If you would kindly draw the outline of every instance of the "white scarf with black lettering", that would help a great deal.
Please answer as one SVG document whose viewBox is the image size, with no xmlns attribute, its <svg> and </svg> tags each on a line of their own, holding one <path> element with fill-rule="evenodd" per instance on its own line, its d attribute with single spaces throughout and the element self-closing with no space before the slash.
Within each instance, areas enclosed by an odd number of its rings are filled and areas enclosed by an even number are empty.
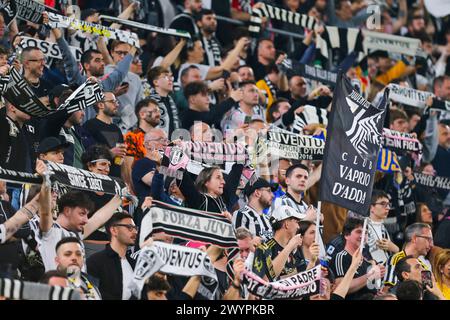
<svg viewBox="0 0 450 320">
<path fill-rule="evenodd" d="M 429 96 L 434 97 L 433 93 L 414 89 L 413 88 L 403 87 L 396 84 L 389 84 L 390 91 L 389 98 L 390 100 L 419 108 L 426 108 L 426 101 Z"/>
<path fill-rule="evenodd" d="M 211 279 L 212 281 L 217 282 L 217 275 L 208 255 L 204 252 L 197 249 L 160 242 L 154 242 L 152 246 L 147 246 L 136 252 L 133 256 L 138 257 L 134 272 L 134 276 L 132 285 L 132 291 L 135 296 L 139 297 L 146 280 L 156 272 L 160 271 L 166 274 L 170 274 L 180 276 L 193 276 L 200 275 Z"/>
</svg>

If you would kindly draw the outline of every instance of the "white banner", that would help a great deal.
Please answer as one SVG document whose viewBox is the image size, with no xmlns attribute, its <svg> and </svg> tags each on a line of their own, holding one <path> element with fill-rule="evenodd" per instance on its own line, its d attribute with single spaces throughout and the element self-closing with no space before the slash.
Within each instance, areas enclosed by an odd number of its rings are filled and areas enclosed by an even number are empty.
<svg viewBox="0 0 450 320">
<path fill-rule="evenodd" d="M 28 47 L 38 47 L 44 54 L 44 55 L 48 57 L 62 60 L 63 58 L 62 53 L 57 43 L 49 42 L 29 37 L 24 36 L 19 44 L 20 48 L 24 49 Z M 82 51 L 76 47 L 70 46 L 71 53 L 75 57 L 76 61 L 80 61 L 82 55 Z"/>
<path fill-rule="evenodd" d="M 429 96 L 434 97 L 433 93 L 400 86 L 396 84 L 389 84 L 390 92 L 389 99 L 404 104 L 420 108 L 426 108 L 426 101 Z"/>
<path fill-rule="evenodd" d="M 419 39 L 412 38 L 393 35 L 365 30 L 363 31 L 364 37 L 364 45 L 365 49 L 378 50 L 383 50 L 388 52 L 392 52 L 415 56 L 418 49 L 421 43 Z"/>
</svg>

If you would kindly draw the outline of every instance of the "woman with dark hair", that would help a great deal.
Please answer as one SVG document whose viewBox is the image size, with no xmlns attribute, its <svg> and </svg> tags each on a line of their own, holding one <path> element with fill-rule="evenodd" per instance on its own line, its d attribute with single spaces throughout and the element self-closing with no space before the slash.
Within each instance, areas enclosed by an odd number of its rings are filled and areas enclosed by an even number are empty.
<svg viewBox="0 0 450 320">
<path fill-rule="evenodd" d="M 302 245 L 298 247 L 298 249 L 295 255 L 296 257 L 296 261 L 300 261 L 298 262 L 297 267 L 298 272 L 307 270 L 313 268 L 316 264 L 320 249 L 319 244 L 315 243 L 316 224 L 311 221 L 304 220 L 299 222 L 299 228 L 297 234 L 301 234 L 303 238 Z"/>
<path fill-rule="evenodd" d="M 238 187 L 243 168 L 243 164 L 234 164 L 229 174 L 224 178 L 220 167 L 214 166 L 203 169 L 199 174 L 195 182 L 193 180 L 190 174 L 185 171 L 182 179 L 179 185 L 180 190 L 186 199 L 186 206 L 190 208 L 203 210 L 205 211 L 219 213 L 229 213 L 237 200 L 236 191 Z"/>
</svg>

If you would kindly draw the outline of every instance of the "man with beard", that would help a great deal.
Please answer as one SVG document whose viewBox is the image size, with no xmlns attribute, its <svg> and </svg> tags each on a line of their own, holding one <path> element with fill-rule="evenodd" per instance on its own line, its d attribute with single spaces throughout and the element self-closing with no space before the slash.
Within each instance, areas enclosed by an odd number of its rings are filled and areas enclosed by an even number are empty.
<svg viewBox="0 0 450 320">
<path fill-rule="evenodd" d="M 196 16 L 197 25 L 200 29 L 201 39 L 205 53 L 204 58 L 204 62 L 212 67 L 221 65 L 221 47 L 219 41 L 216 39 L 215 34 L 217 27 L 217 22 L 215 13 L 209 9 L 202 9 Z"/>
<path fill-rule="evenodd" d="M 249 201 L 247 205 L 234 213 L 232 221 L 235 230 L 241 227 L 247 228 L 253 235 L 254 242 L 258 244 L 268 240 L 273 236 L 272 228 L 268 218 L 263 212 L 263 210 L 271 206 L 273 195 L 270 183 L 260 177 L 257 181 L 252 184 L 248 183 L 247 184 L 244 191 Z"/>
<path fill-rule="evenodd" d="M 102 144 L 108 147 L 115 158 L 115 162 L 111 169 L 111 175 L 118 177 L 120 178 L 121 168 L 117 159 L 125 157 L 126 153 L 126 148 L 121 130 L 118 126 L 113 123 L 113 117 L 117 116 L 119 112 L 119 103 L 115 96 L 112 92 L 105 92 L 104 95 L 105 96 L 104 100 L 98 102 L 94 107 L 97 113 L 97 117 L 87 121 L 83 126 L 97 144 Z"/>
<path fill-rule="evenodd" d="M 184 6 L 185 10 L 180 14 L 174 17 L 170 24 L 169 28 L 180 30 L 184 30 L 190 33 L 192 36 L 198 34 L 199 30 L 195 23 L 193 15 L 199 12 L 202 8 L 202 0 L 184 0 Z"/>
<path fill-rule="evenodd" d="M 38 98 L 47 97 L 47 100 L 43 100 L 42 102 L 47 105 L 49 104 L 48 96 L 52 86 L 49 82 L 43 79 L 44 69 L 46 61 L 46 58 L 43 52 L 37 47 L 28 47 L 23 50 L 21 56 L 21 62 L 23 66 L 23 76 L 28 82 L 31 88 L 34 93 Z"/>
<path fill-rule="evenodd" d="M 161 119 L 159 126 L 161 128 L 165 131 L 170 140 L 173 131 L 180 128 L 180 121 L 177 108 L 173 99 L 170 94 L 173 92 L 174 78 L 172 74 L 169 70 L 159 66 L 150 69 L 147 75 L 147 78 L 152 88 L 152 94 L 149 96 L 156 101 L 160 109 Z"/>
<path fill-rule="evenodd" d="M 146 133 L 155 128 L 160 124 L 161 113 L 157 102 L 151 98 L 147 98 L 142 100 L 136 105 L 135 109 L 135 113 L 138 120 L 137 127 L 130 131 L 125 134 L 124 139 L 127 146 L 127 159 L 132 157 L 136 160 L 142 159 L 146 154 L 146 150 L 144 144 L 144 137 Z"/>
<path fill-rule="evenodd" d="M 100 294 L 96 286 L 92 283 L 93 281 L 89 275 L 81 271 L 83 267 L 85 258 L 80 241 L 75 237 L 67 237 L 62 239 L 57 243 L 55 248 L 56 254 L 55 260 L 58 271 L 62 272 L 68 276 L 69 287 L 75 289 L 79 289 L 84 296 L 86 300 L 101 300 Z"/>
<path fill-rule="evenodd" d="M 111 238 L 111 242 L 106 247 L 103 251 L 98 252 L 89 257 L 87 263 L 89 274 L 99 279 L 99 288 L 104 300 L 128 300 L 133 297 L 129 288 L 134 276 L 134 269 L 136 261 L 127 253 L 128 247 L 135 245 L 138 230 L 131 216 L 124 213 L 117 213 L 106 223 L 106 229 Z"/>
</svg>

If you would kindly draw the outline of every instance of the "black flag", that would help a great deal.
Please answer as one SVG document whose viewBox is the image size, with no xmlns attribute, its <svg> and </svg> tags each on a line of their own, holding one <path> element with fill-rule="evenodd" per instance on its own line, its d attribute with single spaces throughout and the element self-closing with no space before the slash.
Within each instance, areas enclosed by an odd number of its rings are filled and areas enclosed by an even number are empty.
<svg viewBox="0 0 450 320">
<path fill-rule="evenodd" d="M 389 91 L 385 90 L 383 98 L 378 107 L 374 106 L 354 90 L 349 79 L 340 73 L 334 93 L 332 108 L 325 147 L 320 192 L 321 201 L 327 201 L 348 209 L 363 215 L 367 215 L 369 208 L 374 179 L 381 142 L 381 137 Z"/>
</svg>

